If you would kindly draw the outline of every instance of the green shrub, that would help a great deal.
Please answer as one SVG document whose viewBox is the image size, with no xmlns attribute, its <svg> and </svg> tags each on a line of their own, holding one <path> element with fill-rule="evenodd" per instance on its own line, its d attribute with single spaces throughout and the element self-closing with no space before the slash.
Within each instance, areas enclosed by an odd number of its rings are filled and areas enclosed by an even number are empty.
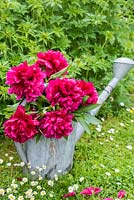
<svg viewBox="0 0 134 200">
<path fill-rule="evenodd" d="M 0 40 L 1 54 L 2 60 L 8 61 L 10 65 L 16 65 L 25 59 L 29 58 L 33 60 L 35 59 L 34 57 L 38 51 L 44 51 L 48 49 L 59 49 L 69 55 L 74 60 L 80 58 L 82 65 L 77 66 L 82 70 L 89 71 L 96 73 L 106 72 L 108 67 L 108 62 L 112 62 L 115 57 L 123 56 L 127 56 L 131 57 L 134 51 L 134 42 L 133 1 L 131 0 L 116 0 L 114 1 L 110 0 L 106 1 L 102 0 L 71 0 L 73 1 L 65 0 L 23 0 L 25 1 L 17 0 L 12 0 L 10 1 L 6 0 L 1 2 L 0 9 L 1 18 Z"/>
</svg>

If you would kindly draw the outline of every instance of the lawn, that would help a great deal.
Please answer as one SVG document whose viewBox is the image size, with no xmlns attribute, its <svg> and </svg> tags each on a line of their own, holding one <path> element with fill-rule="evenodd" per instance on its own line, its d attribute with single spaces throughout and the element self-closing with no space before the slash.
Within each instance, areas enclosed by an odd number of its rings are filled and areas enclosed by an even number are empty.
<svg viewBox="0 0 134 200">
<path fill-rule="evenodd" d="M 115 116 L 109 114 L 106 119 L 102 117 L 101 120 L 101 125 L 97 127 L 95 126 L 90 127 L 91 131 L 91 135 L 84 133 L 83 136 L 77 144 L 75 151 L 74 160 L 74 165 L 72 170 L 67 174 L 61 177 L 55 177 L 55 180 L 41 180 L 40 176 L 38 182 L 33 182 L 28 176 L 23 174 L 21 164 L 23 165 L 19 159 L 17 155 L 13 144 L 10 140 L 3 138 L 1 139 L 0 148 L 0 170 L 1 188 L 0 193 L 5 192 L 4 196 L 0 196 L 1 199 L 16 199 L 20 200 L 25 199 L 53 199 L 57 200 L 62 199 L 63 194 L 70 192 L 75 189 L 77 195 L 69 198 L 72 199 L 84 199 L 84 196 L 79 193 L 83 190 L 82 189 L 92 186 L 101 188 L 102 190 L 99 194 L 93 195 L 87 199 L 104 199 L 107 197 L 117 199 L 117 193 L 121 190 L 125 190 L 127 195 L 123 198 L 129 200 L 134 200 L 134 192 L 133 188 L 134 184 L 134 139 L 133 141 L 134 133 L 134 107 L 128 107 L 121 104 L 120 107 L 120 112 Z"/>
</svg>

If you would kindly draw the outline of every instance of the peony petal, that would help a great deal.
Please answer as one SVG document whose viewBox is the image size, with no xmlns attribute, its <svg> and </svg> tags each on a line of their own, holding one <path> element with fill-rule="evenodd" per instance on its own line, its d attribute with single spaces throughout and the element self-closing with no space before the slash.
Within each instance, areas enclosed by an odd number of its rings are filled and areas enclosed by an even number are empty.
<svg viewBox="0 0 134 200">
<path fill-rule="evenodd" d="M 86 188 L 79 193 L 81 194 L 88 195 L 92 195 L 92 190 L 90 188 Z"/>
<path fill-rule="evenodd" d="M 119 199 L 121 199 L 125 197 L 126 195 L 126 191 L 125 190 L 121 190 L 117 193 L 119 194 L 117 195 Z"/>
<path fill-rule="evenodd" d="M 103 200 L 115 200 L 112 198 L 106 198 Z"/>
<path fill-rule="evenodd" d="M 65 194 L 64 193 L 63 198 L 66 198 L 71 197 L 76 195 L 76 192 L 71 192 L 69 193 Z"/>
</svg>

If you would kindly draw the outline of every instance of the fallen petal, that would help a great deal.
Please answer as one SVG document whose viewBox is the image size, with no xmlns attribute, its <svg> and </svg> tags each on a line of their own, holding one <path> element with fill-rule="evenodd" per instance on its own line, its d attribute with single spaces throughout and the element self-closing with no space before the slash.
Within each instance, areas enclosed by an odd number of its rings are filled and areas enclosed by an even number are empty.
<svg viewBox="0 0 134 200">
<path fill-rule="evenodd" d="M 65 194 L 64 193 L 63 198 L 66 198 L 71 197 L 76 195 L 76 192 L 71 192 L 69 193 Z"/>
<path fill-rule="evenodd" d="M 126 193 L 126 191 L 124 190 L 120 190 L 118 193 L 118 198 L 121 199 L 125 197 Z"/>
<path fill-rule="evenodd" d="M 115 200 L 112 198 L 106 198 L 103 200 Z"/>
</svg>

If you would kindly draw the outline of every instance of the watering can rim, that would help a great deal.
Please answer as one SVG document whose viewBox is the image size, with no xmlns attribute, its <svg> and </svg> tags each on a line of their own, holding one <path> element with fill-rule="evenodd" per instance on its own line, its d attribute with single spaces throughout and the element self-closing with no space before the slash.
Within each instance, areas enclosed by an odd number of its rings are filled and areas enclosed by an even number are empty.
<svg viewBox="0 0 134 200">
<path fill-rule="evenodd" d="M 126 57 L 120 57 L 122 58 L 117 58 L 114 62 L 114 63 L 118 63 L 127 64 L 134 65 L 134 61 L 133 60 Z"/>
</svg>

